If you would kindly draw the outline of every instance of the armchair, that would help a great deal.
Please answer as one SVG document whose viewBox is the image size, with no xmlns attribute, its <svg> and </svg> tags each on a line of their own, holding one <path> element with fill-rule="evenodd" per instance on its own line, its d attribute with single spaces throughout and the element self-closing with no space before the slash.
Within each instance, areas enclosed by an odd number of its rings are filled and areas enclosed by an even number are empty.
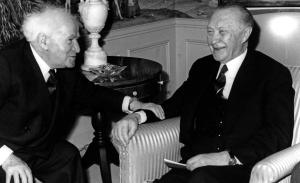
<svg viewBox="0 0 300 183">
<path fill-rule="evenodd" d="M 141 124 L 135 135 L 127 147 L 122 147 L 116 140 L 112 139 L 114 145 L 119 153 L 120 169 L 120 183 L 142 183 L 147 180 L 152 180 L 161 176 L 168 171 L 168 167 L 163 163 L 163 159 L 166 158 L 176 161 L 180 161 L 180 147 L 183 145 L 179 143 L 179 117 L 168 119 L 157 123 Z M 295 67 L 289 66 L 293 79 L 293 86 L 295 90 L 295 118 L 294 135 L 292 144 L 293 146 L 270 156 L 256 164 L 251 173 L 251 183 L 267 183 L 276 182 L 284 178 L 290 174 L 292 169 L 300 159 L 300 144 L 296 144 L 300 141 L 300 80 L 300 67 Z M 289 178 L 285 178 L 286 183 L 288 183 Z"/>
<path fill-rule="evenodd" d="M 120 169 L 120 183 L 142 183 L 143 181 L 150 180 L 160 177 L 170 169 L 164 164 L 163 159 L 166 158 L 176 161 L 178 161 L 181 159 L 180 154 L 180 147 L 183 145 L 179 143 L 179 118 L 177 117 L 175 118 L 171 118 L 160 122 L 154 123 L 148 123 L 140 125 L 135 135 L 130 142 L 128 146 L 124 147 L 119 144 L 116 139 L 112 139 L 114 145 L 119 153 Z"/>
<path fill-rule="evenodd" d="M 291 72 L 293 80 L 293 86 L 295 90 L 295 94 L 294 103 L 295 103 L 294 110 L 294 120 L 295 118 L 293 135 L 292 146 L 288 148 L 274 154 L 262 160 L 256 164 L 252 170 L 250 181 L 250 183 L 271 183 L 275 182 L 288 183 L 290 182 L 290 175 L 293 168 L 300 160 L 300 143 L 299 145 L 300 139 L 300 67 L 294 66 L 295 67 L 290 66 L 289 68 Z"/>
</svg>

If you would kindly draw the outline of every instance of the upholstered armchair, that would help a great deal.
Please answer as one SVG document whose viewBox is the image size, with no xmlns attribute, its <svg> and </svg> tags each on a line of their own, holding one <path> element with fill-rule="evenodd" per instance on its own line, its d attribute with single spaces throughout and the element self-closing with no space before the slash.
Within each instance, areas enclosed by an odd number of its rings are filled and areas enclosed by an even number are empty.
<svg viewBox="0 0 300 183">
<path fill-rule="evenodd" d="M 120 183 L 142 183 L 147 180 L 152 180 L 160 177 L 170 169 L 164 164 L 163 159 L 166 158 L 176 161 L 180 161 L 180 147 L 183 145 L 178 142 L 179 132 L 179 118 L 177 117 L 154 123 L 148 123 L 140 125 L 135 136 L 134 136 L 127 147 L 120 146 L 117 141 L 113 139 L 113 142 L 119 153 L 120 165 Z M 266 183 L 277 182 L 290 174 L 292 169 L 296 163 L 300 162 L 300 144 L 296 144 L 300 141 L 300 80 L 300 67 L 289 67 L 293 78 L 293 86 L 295 90 L 295 120 L 294 135 L 292 144 L 293 146 L 270 156 L 256 164 L 252 171 L 250 183 Z M 288 180 L 289 178 L 284 179 Z"/>
<path fill-rule="evenodd" d="M 117 140 L 112 140 L 119 153 L 120 169 L 120 183 L 141 183 L 147 180 L 152 180 L 161 176 L 168 171 L 169 168 L 164 164 L 163 159 L 165 158 L 177 161 L 181 160 L 180 153 L 180 147 L 182 146 L 179 142 L 179 117 L 175 118 L 171 118 L 160 122 L 152 123 L 141 124 L 135 135 L 130 142 L 128 146 L 125 147 L 120 145 Z"/>
<path fill-rule="evenodd" d="M 294 104 L 295 102 L 294 111 L 294 120 L 295 118 L 294 126 L 292 146 L 268 157 L 257 163 L 252 170 L 250 183 L 271 183 L 275 182 L 288 183 L 290 182 L 290 175 L 293 168 L 300 160 L 300 113 L 300 66 L 296 67 L 289 67 L 293 78 L 293 86 L 295 90 L 295 95 Z"/>
</svg>

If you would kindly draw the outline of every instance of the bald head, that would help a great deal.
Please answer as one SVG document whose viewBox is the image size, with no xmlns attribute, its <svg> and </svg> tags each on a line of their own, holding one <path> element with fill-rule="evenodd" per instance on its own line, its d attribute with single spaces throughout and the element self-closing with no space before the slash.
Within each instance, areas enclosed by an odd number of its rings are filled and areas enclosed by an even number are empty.
<svg viewBox="0 0 300 183">
<path fill-rule="evenodd" d="M 250 11 L 244 7 L 239 5 L 233 4 L 235 5 L 220 6 L 217 8 L 216 9 L 212 15 L 213 15 L 220 12 L 220 11 L 231 12 L 235 13 L 237 15 L 236 17 L 242 25 L 249 26 L 249 27 L 253 28 L 254 24 L 254 20 L 252 15 Z"/>
<path fill-rule="evenodd" d="M 226 63 L 242 54 L 247 49 L 248 45 L 248 40 L 252 31 L 253 24 L 253 20 L 252 16 L 247 9 L 236 5 L 226 6 L 217 8 L 214 12 L 210 18 L 207 29 L 208 44 L 213 55 L 216 61 L 219 61 L 223 63 Z"/>
</svg>

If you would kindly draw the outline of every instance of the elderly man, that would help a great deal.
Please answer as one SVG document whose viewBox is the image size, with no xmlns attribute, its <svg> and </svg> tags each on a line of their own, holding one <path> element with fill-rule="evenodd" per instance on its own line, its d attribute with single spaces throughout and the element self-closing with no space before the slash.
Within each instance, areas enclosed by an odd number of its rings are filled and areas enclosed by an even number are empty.
<svg viewBox="0 0 300 183">
<path fill-rule="evenodd" d="M 211 16 L 207 28 L 207 36 L 208 44 L 212 54 L 196 61 L 191 68 L 188 78 L 172 97 L 161 104 L 167 118 L 180 115 L 180 141 L 185 145 L 181 150 L 182 162 L 187 164 L 187 169 L 173 169 L 156 181 L 160 183 L 244 183 L 249 182 L 251 169 L 256 162 L 273 153 L 289 146 L 292 138 L 293 120 L 293 103 L 294 91 L 292 87 L 292 80 L 288 69 L 271 58 L 259 52 L 248 49 L 248 40 L 253 28 L 253 17 L 247 9 L 238 5 L 230 5 L 222 7 L 218 7 Z M 118 130 L 130 127 L 136 128 L 134 121 L 121 121 L 112 130 L 113 135 L 126 145 L 132 136 L 122 134 L 128 130 Z M 155 117 L 147 112 L 148 121 Z"/>
<path fill-rule="evenodd" d="M 32 183 L 35 178 L 46 183 L 81 183 L 85 182 L 81 165 L 81 158 L 77 148 L 61 138 L 57 132 L 74 118 L 76 110 L 83 108 L 101 109 L 104 105 L 108 109 L 127 112 L 143 108 L 151 109 L 159 116 L 161 108 L 154 104 L 140 102 L 113 90 L 95 85 L 87 80 L 80 72 L 74 69 L 76 55 L 79 51 L 78 39 L 78 25 L 75 18 L 68 14 L 64 9 L 48 5 L 44 5 L 40 11 L 36 11 L 26 16 L 22 28 L 26 40 L 22 40 L 0 52 L 0 152 L 0 163 L 2 167 L 0 171 L 0 182 L 9 183 L 12 178 L 15 183 Z M 125 118 L 137 117 L 141 119 L 138 113 Z"/>
</svg>

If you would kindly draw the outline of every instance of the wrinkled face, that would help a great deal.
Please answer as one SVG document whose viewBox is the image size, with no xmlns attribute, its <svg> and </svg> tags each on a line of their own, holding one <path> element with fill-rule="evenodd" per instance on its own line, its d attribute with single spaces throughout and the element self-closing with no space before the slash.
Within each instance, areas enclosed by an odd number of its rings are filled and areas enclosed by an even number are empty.
<svg viewBox="0 0 300 183">
<path fill-rule="evenodd" d="M 64 68 L 66 67 L 70 68 L 75 66 L 75 63 L 76 55 L 80 50 L 77 40 L 79 34 L 78 31 L 78 27 L 70 23 L 71 24 L 66 24 L 62 26 L 50 36 L 48 46 L 48 62 L 51 66 L 53 68 Z"/>
<path fill-rule="evenodd" d="M 207 36 L 208 44 L 215 60 L 220 62 L 225 63 L 238 56 L 245 50 L 245 43 L 248 38 L 245 34 L 245 25 L 242 24 L 240 18 L 239 20 L 240 13 L 239 11 L 230 9 L 222 9 L 224 10 L 219 10 L 214 13 L 211 18 L 208 25 L 207 30 Z"/>
</svg>

